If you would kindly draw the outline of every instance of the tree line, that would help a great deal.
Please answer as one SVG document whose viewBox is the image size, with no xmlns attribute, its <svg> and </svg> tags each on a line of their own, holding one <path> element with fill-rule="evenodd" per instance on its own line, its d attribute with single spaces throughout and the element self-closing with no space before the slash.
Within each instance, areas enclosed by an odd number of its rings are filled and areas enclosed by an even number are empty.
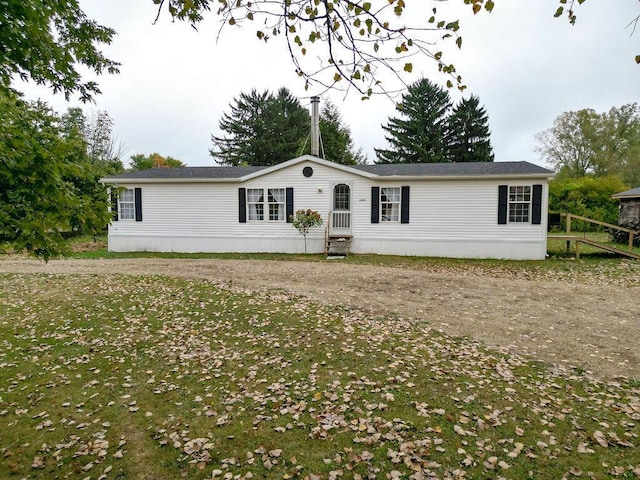
<svg viewBox="0 0 640 480">
<path fill-rule="evenodd" d="M 389 148 L 376 149 L 376 163 L 420 163 L 490 161 L 494 160 L 487 114 L 475 95 L 462 99 L 454 106 L 447 90 L 427 79 L 423 79 L 410 86 L 397 107 L 398 117 L 391 118 L 384 128 Z M 284 86 L 277 93 L 252 91 L 248 93 L 242 93 L 230 103 L 230 112 L 224 113 L 219 123 L 223 135 L 212 135 L 213 147 L 210 151 L 211 156 L 221 165 L 273 165 L 310 152 L 309 136 L 311 120 L 307 109 Z M 361 148 L 355 149 L 350 128 L 344 124 L 337 107 L 332 102 L 325 102 L 320 114 L 321 156 L 335 162 L 350 165 L 367 162 Z"/>
<path fill-rule="evenodd" d="M 610 197 L 614 194 L 640 186 L 640 108 L 636 102 L 612 108 L 605 112 L 597 112 L 592 109 L 565 112 L 558 116 L 551 127 L 536 135 L 536 150 L 548 164 L 558 172 L 555 180 L 550 183 L 550 210 L 572 213 L 614 224 L 618 222 L 618 202 Z M 578 228 L 587 229 L 598 228 L 588 224 L 578 224 Z"/>
<path fill-rule="evenodd" d="M 45 258 L 64 250 L 64 237 L 68 232 L 99 234 L 109 221 L 105 187 L 98 183 L 99 178 L 124 171 L 124 147 L 113 135 L 114 120 L 104 110 L 88 116 L 79 108 L 71 108 L 60 116 L 43 102 L 28 102 L 12 90 L 0 93 L 0 110 L 3 120 L 0 130 L 0 242 L 11 242 L 17 250 L 31 251 Z M 547 162 L 558 171 L 557 179 L 550 184 L 550 209 L 566 211 L 613 223 L 617 220 L 617 205 L 610 196 L 640 183 L 640 108 L 634 103 L 600 113 L 588 109 L 560 114 L 552 127 L 537 136 L 537 150 Z M 383 126 L 388 147 L 375 150 L 377 163 L 405 163 L 467 161 L 494 161 L 487 114 L 476 95 L 464 98 L 454 105 L 447 91 L 425 78 L 409 87 L 393 117 Z M 284 87 L 275 93 L 253 91 L 241 94 L 231 102 L 229 112 L 223 114 L 220 121 L 221 135 L 212 135 L 211 155 L 221 165 L 272 165 L 309 152 L 310 117 L 307 108 Z M 355 147 L 349 126 L 345 125 L 336 106 L 326 101 L 320 115 L 322 153 L 327 159 L 350 165 L 367 162 L 361 150 Z M 154 153 L 131 155 L 129 170 L 185 166 L 180 160 Z"/>
</svg>

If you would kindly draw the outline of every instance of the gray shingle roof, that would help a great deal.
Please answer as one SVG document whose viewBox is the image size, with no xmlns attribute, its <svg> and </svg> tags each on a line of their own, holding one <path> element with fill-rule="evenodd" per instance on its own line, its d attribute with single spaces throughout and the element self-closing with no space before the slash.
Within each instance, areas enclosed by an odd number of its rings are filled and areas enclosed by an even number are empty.
<svg viewBox="0 0 640 480">
<path fill-rule="evenodd" d="M 382 177 L 393 177 L 397 176 L 410 177 L 436 177 L 518 175 L 553 175 L 554 171 L 526 162 L 475 162 L 473 163 L 433 163 L 411 164 L 387 164 L 350 166 L 350 168 Z M 234 180 L 270 167 L 260 166 L 239 166 L 235 167 L 214 166 L 206 167 L 155 168 L 109 176 L 102 179 L 106 184 L 112 181 L 131 180 L 192 180 L 223 179 Z"/>
<path fill-rule="evenodd" d="M 640 197 L 640 187 L 638 187 L 633 189 L 615 194 L 614 196 L 613 194 L 613 198 L 628 197 Z"/>
<path fill-rule="evenodd" d="M 388 164 L 366 165 L 355 166 L 354 168 L 382 176 L 453 176 L 498 175 L 527 174 L 553 174 L 554 172 L 545 168 L 526 162 L 461 162 L 459 163 L 426 163 L 404 164 Z"/>
<path fill-rule="evenodd" d="M 243 166 L 239 167 L 233 166 L 218 166 L 206 167 L 187 167 L 165 168 L 154 168 L 143 170 L 123 173 L 106 177 L 103 179 L 107 181 L 111 179 L 204 179 L 233 179 L 268 168 L 264 166 Z"/>
</svg>

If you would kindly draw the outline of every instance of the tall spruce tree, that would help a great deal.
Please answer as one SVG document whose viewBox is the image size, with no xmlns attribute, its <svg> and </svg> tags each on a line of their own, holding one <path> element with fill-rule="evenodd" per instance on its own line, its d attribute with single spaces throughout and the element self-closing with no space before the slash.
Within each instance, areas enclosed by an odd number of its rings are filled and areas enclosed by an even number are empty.
<svg viewBox="0 0 640 480">
<path fill-rule="evenodd" d="M 221 130 L 227 134 L 223 137 L 212 136 L 214 147 L 209 151 L 218 163 L 231 166 L 244 165 L 268 166 L 284 162 L 304 153 L 311 153 L 309 140 L 311 124 L 310 114 L 286 88 L 281 88 L 275 95 L 267 91 L 259 93 L 254 89 L 250 94 L 242 93 L 232 102 L 230 114 L 225 113 L 219 123 Z M 323 150 L 326 158 L 337 163 L 350 164 L 364 163 L 365 159 L 360 149 L 355 150 L 349 127 L 344 125 L 337 107 L 328 101 L 323 107 L 320 117 L 320 128 Z"/>
<path fill-rule="evenodd" d="M 400 114 L 401 118 L 391 118 L 386 126 L 381 126 L 386 133 L 385 138 L 390 145 L 390 149 L 374 149 L 378 158 L 377 163 L 427 163 L 448 162 L 449 129 L 447 119 L 452 103 L 448 92 L 428 79 L 421 79 L 409 87 L 407 93 L 403 96 L 401 104 L 396 108 Z"/>
<path fill-rule="evenodd" d="M 214 146 L 210 151 L 211 156 L 219 163 L 230 166 L 245 165 L 255 165 L 266 166 L 278 164 L 295 157 L 300 153 L 310 128 L 310 120 L 309 113 L 289 91 L 283 87 L 275 95 L 267 91 L 260 93 L 253 89 L 250 94 L 242 93 L 231 104 L 231 114 L 225 113 L 219 123 L 220 128 L 226 135 L 222 137 L 211 136 Z"/>
<path fill-rule="evenodd" d="M 448 120 L 449 136 L 448 156 L 451 162 L 494 162 L 494 155 L 490 139 L 490 130 L 488 124 L 488 117 L 485 109 L 479 105 L 479 97 L 472 95 L 467 99 L 463 99 L 454 107 Z"/>
</svg>

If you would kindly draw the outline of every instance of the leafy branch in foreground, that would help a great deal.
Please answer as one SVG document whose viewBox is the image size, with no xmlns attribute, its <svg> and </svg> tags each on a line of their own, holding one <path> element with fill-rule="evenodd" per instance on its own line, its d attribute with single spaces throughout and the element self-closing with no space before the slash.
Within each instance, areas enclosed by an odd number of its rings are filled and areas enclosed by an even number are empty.
<svg viewBox="0 0 640 480">
<path fill-rule="evenodd" d="M 445 18 L 438 6 L 423 10 L 425 1 L 411 0 L 254 0 L 153 0 L 158 5 L 157 19 L 165 7 L 173 18 L 189 22 L 195 29 L 206 13 L 215 11 L 221 18 L 220 34 L 224 26 L 238 26 L 253 21 L 257 39 L 267 42 L 273 37 L 284 36 L 289 54 L 296 72 L 304 81 L 306 90 L 312 85 L 322 89 L 357 90 L 365 100 L 375 94 L 394 94 L 405 89 L 417 58 L 431 59 L 448 78 L 447 86 L 464 90 L 465 86 L 454 65 L 445 60 L 442 41 L 454 42 L 461 49 L 463 40 L 458 19 Z M 571 25 L 576 22 L 575 0 L 559 0 L 559 6 L 555 13 L 556 18 L 566 14 Z M 492 0 L 457 0 L 477 14 L 484 10 L 491 13 L 496 3 Z M 629 25 L 634 29 L 639 20 L 639 15 Z M 433 0 L 432 5 L 446 2 Z M 576 0 L 580 5 L 587 0 Z M 635 60 L 640 63 L 640 54 Z"/>
<path fill-rule="evenodd" d="M 576 1 L 580 5 L 586 2 L 586 0 L 559 0 L 559 5 L 554 15 L 557 18 L 565 15 L 571 25 L 575 25 L 577 18 L 575 11 L 575 5 Z M 638 15 L 627 24 L 626 28 L 631 28 L 631 35 L 634 34 L 640 20 L 640 15 Z M 635 62 L 640 65 L 640 55 L 635 55 Z"/>
<path fill-rule="evenodd" d="M 461 48 L 462 40 L 459 21 L 442 14 L 438 7 L 447 0 L 432 0 L 430 9 L 420 0 L 152 0 L 157 7 L 157 19 L 165 9 L 175 19 L 185 21 L 195 28 L 208 12 L 218 12 L 222 28 L 254 21 L 256 38 L 265 42 L 275 36 L 283 36 L 296 71 L 308 88 L 312 85 L 326 89 L 357 90 L 365 100 L 375 94 L 390 94 L 405 89 L 417 58 L 431 59 L 448 78 L 448 87 L 465 87 L 454 65 L 446 62 L 442 52 L 447 41 Z M 0 90 L 6 90 L 16 78 L 35 81 L 65 95 L 67 99 L 77 93 L 82 101 L 89 101 L 100 91 L 96 82 L 83 80 L 79 67 L 85 67 L 92 73 L 118 73 L 119 64 L 106 56 L 98 47 L 110 44 L 116 32 L 87 17 L 77 0 L 58 2 L 0 0 Z M 576 22 L 575 3 L 582 4 L 587 0 L 557 0 L 560 4 L 555 13 L 556 17 L 566 16 L 572 25 Z M 494 0 L 450 0 L 478 14 L 483 10 L 491 12 L 495 5 Z M 634 33 L 640 19 L 639 14 L 626 25 Z M 640 64 L 640 54 L 634 58 Z"/>
<path fill-rule="evenodd" d="M 78 64 L 98 74 L 105 72 L 112 74 L 118 73 L 119 64 L 107 58 L 99 49 L 99 44 L 110 44 L 116 32 L 110 28 L 102 26 L 93 20 L 89 19 L 80 7 L 78 0 L 69 0 L 62 2 L 46 2 L 30 0 L 20 1 L 0 0 L 0 87 L 10 85 L 15 74 L 24 81 L 32 80 L 39 84 L 50 86 L 54 93 L 62 92 L 68 101 L 72 94 L 78 93 L 82 101 L 88 101 L 100 91 L 96 82 L 83 80 L 78 69 Z"/>
<path fill-rule="evenodd" d="M 355 0 L 296 0 L 278 1 L 260 0 L 252 2 L 244 0 L 229 1 L 219 0 L 217 14 L 221 16 L 221 31 L 225 25 L 238 26 L 250 20 L 261 26 L 256 29 L 256 38 L 266 42 L 277 36 L 284 36 L 296 73 L 304 79 L 306 89 L 313 85 L 326 89 L 356 90 L 366 99 L 375 94 L 394 93 L 406 87 L 404 78 L 413 71 L 413 58 L 417 56 L 427 57 L 436 62 L 440 71 L 449 76 L 446 84 L 450 87 L 457 86 L 462 91 L 465 87 L 454 66 L 446 62 L 436 43 L 440 40 L 453 40 L 459 49 L 462 45 L 458 20 L 444 20 L 434 6 L 426 17 L 409 10 L 405 0 L 389 0 L 382 2 Z M 194 27 L 203 19 L 203 15 L 214 8 L 211 0 L 157 0 L 159 16 L 164 5 L 174 18 L 187 21 Z M 495 5 L 492 0 L 463 0 L 477 13 L 482 9 L 491 11 Z M 393 86 L 381 80 L 383 72 L 391 72 Z"/>
</svg>

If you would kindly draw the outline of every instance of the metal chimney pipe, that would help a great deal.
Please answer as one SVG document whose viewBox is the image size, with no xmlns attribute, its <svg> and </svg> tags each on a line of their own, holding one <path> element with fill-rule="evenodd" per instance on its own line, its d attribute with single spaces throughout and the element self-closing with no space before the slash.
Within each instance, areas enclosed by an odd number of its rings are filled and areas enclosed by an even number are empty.
<svg viewBox="0 0 640 480">
<path fill-rule="evenodd" d="M 311 124 L 311 155 L 319 157 L 319 141 L 320 137 L 319 118 L 319 105 L 320 99 L 317 95 L 311 98 L 312 113 Z"/>
</svg>

